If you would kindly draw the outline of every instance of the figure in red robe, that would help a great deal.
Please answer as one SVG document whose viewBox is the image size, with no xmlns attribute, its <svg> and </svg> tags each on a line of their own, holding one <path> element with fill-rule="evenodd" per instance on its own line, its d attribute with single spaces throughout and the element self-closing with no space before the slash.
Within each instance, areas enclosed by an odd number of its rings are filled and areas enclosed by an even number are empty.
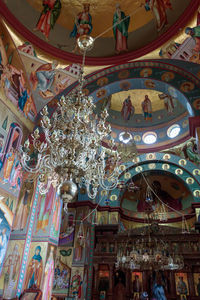
<svg viewBox="0 0 200 300">
<path fill-rule="evenodd" d="M 168 24 L 167 16 L 166 11 L 168 9 L 172 9 L 172 6 L 170 0 L 146 0 L 145 7 L 146 11 L 148 11 L 152 10 L 154 17 L 156 21 L 156 25 L 157 29 L 158 32 L 162 30 L 164 26 Z"/>
<path fill-rule="evenodd" d="M 130 94 L 127 99 L 124 100 L 121 112 L 121 114 L 124 120 L 126 121 L 130 120 L 130 117 L 134 114 L 135 110 L 134 106 L 133 106 L 131 101 Z"/>
<path fill-rule="evenodd" d="M 49 34 L 51 29 L 53 29 L 58 18 L 60 14 L 61 8 L 61 1 L 59 0 L 43 0 L 43 7 L 44 7 L 39 18 L 39 19 L 35 29 L 34 27 L 34 31 L 41 31 L 44 35 L 47 41 L 48 41 Z"/>
</svg>

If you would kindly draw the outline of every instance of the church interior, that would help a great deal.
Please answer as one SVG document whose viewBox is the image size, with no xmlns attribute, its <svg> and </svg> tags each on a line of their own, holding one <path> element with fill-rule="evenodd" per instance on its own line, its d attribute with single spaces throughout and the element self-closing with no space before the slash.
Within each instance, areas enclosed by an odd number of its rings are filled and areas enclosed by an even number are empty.
<svg viewBox="0 0 200 300">
<path fill-rule="evenodd" d="M 47 300 L 51 299 L 112 300 L 200 300 L 200 0 L 18 0 L 0 0 L 0 299 Z"/>
</svg>

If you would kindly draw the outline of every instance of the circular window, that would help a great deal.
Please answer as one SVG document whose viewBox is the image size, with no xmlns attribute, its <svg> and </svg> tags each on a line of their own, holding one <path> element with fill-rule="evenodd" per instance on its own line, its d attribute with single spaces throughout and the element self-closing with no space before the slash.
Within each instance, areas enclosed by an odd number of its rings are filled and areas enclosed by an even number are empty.
<svg viewBox="0 0 200 300">
<path fill-rule="evenodd" d="M 180 126 L 181 125 L 175 124 L 171 126 L 170 126 L 167 131 L 167 134 L 169 138 L 174 138 L 178 136 L 180 132 L 181 129 Z"/>
<path fill-rule="evenodd" d="M 144 143 L 147 144 L 152 144 L 156 142 L 157 138 L 157 134 L 154 132 L 148 132 L 144 134 L 142 138 Z"/>
</svg>

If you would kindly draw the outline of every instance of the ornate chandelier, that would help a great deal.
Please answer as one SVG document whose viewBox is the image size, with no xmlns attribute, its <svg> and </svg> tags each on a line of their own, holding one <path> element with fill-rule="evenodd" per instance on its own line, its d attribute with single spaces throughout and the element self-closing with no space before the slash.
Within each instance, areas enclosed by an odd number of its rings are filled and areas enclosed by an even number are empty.
<svg viewBox="0 0 200 300">
<path fill-rule="evenodd" d="M 141 237 L 134 239 L 134 241 L 129 238 L 125 245 L 124 243 L 119 245 L 118 250 L 116 263 L 115 264 L 116 268 L 124 268 L 132 270 L 145 270 L 149 269 L 158 270 L 176 270 L 184 268 L 184 261 L 183 256 L 173 252 L 172 248 L 170 247 L 169 243 L 163 241 L 160 237 L 153 234 L 159 231 L 159 225 L 153 221 L 149 223 L 150 220 L 148 215 L 148 225 L 144 228 L 144 232 L 142 232 Z M 128 231 L 128 237 L 130 234 Z"/>
<path fill-rule="evenodd" d="M 32 173 L 38 173 L 40 184 L 39 189 L 41 194 L 46 193 L 51 184 L 59 188 L 62 198 L 65 203 L 71 202 L 77 192 L 77 185 L 80 187 L 85 186 L 89 197 L 95 199 L 99 187 L 106 190 L 114 189 L 117 186 L 119 173 L 119 155 L 114 141 L 111 137 L 111 126 L 105 122 L 109 114 L 105 108 L 99 118 L 93 114 L 95 106 L 92 97 L 84 95 L 83 90 L 83 70 L 86 50 L 91 46 L 91 39 L 80 37 L 84 52 L 82 69 L 79 79 L 79 89 L 66 96 L 62 96 L 56 110 L 50 119 L 47 106 L 44 107 L 41 113 L 41 126 L 42 130 L 36 129 L 32 135 L 32 145 L 28 139 L 20 151 L 22 164 L 25 170 Z M 36 163 L 32 165 L 32 152 L 37 153 Z M 105 138 L 109 141 L 107 149 L 102 146 L 102 143 Z M 42 142 L 41 137 L 42 131 L 45 138 Z"/>
<path fill-rule="evenodd" d="M 183 257 L 176 254 L 170 252 L 168 245 L 161 240 L 153 237 L 143 237 L 138 239 L 133 247 L 131 251 L 127 247 L 124 249 L 120 248 L 118 252 L 116 264 L 116 268 L 121 268 L 119 267 L 126 268 L 132 270 L 136 269 L 139 270 L 145 270 L 149 269 L 160 270 L 173 270 L 182 269 L 184 265 Z"/>
</svg>

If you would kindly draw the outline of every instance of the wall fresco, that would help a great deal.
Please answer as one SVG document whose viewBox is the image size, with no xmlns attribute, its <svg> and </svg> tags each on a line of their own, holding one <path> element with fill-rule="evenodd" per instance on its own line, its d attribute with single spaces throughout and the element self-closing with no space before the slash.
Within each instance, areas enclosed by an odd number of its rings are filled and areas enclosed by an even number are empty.
<svg viewBox="0 0 200 300">
<path fill-rule="evenodd" d="M 0 279 L 0 292 L 3 297 L 7 299 L 11 299 L 15 297 L 16 293 L 17 284 L 19 272 L 21 261 L 24 245 L 24 241 L 12 240 L 13 241 L 9 241 L 9 246 L 6 255 L 5 259 L 2 273 Z"/>
</svg>

